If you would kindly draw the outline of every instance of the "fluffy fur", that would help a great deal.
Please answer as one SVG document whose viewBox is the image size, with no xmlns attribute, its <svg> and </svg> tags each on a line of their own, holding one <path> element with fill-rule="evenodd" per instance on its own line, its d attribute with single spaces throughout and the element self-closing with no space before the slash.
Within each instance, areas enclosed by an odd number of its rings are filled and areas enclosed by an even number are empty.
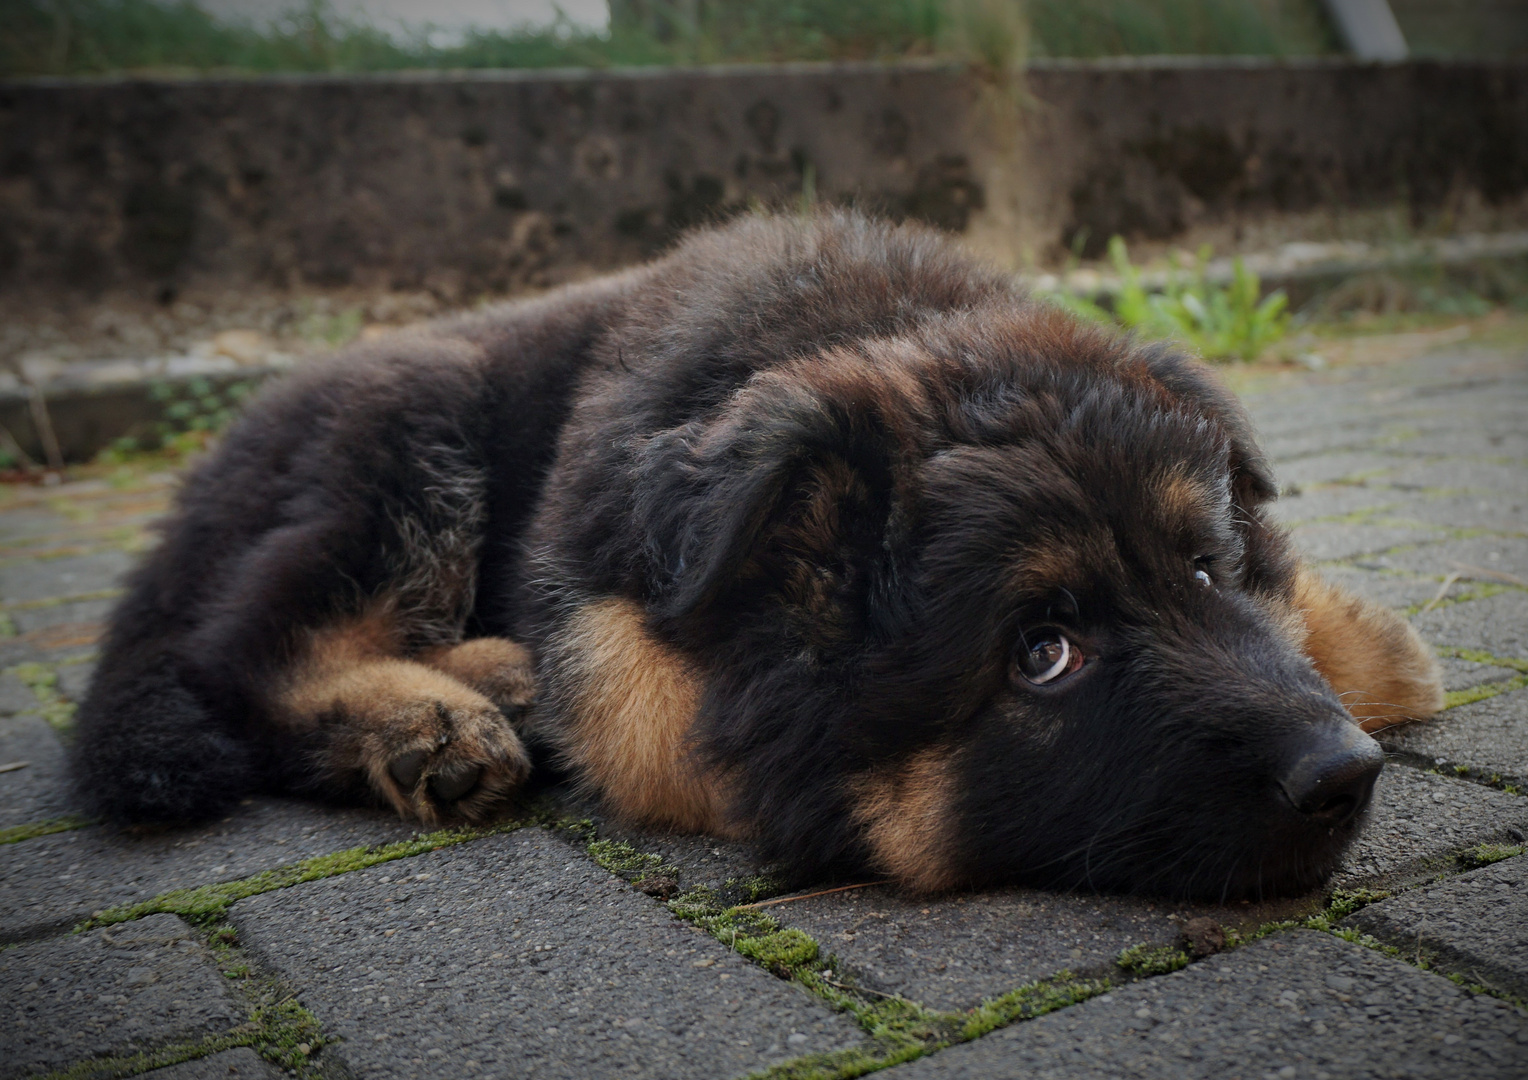
<svg viewBox="0 0 1528 1080">
<path fill-rule="evenodd" d="M 420 819 L 483 816 L 526 775 L 526 742 L 548 748 L 618 813 L 651 825 L 742 834 L 804 876 L 871 867 L 925 891 L 1000 880 L 1227 897 L 1304 889 L 1324 879 L 1361 822 L 1379 755 L 1338 703 L 1352 693 L 1367 728 L 1431 714 L 1440 704 L 1436 664 L 1406 624 L 1305 572 L 1263 510 L 1276 488 L 1241 408 L 1205 368 L 1166 347 L 1134 345 L 1039 305 L 932 234 L 828 214 L 810 222 L 754 218 L 692 237 L 667 258 L 629 273 L 357 347 L 286 380 L 261 398 L 187 481 L 176 510 L 118 610 L 81 722 L 74 766 L 97 810 L 120 821 L 168 821 L 210 815 L 257 787 L 385 801 Z M 1076 669 L 1036 684 L 1034 665 L 1064 639 Z"/>
</svg>

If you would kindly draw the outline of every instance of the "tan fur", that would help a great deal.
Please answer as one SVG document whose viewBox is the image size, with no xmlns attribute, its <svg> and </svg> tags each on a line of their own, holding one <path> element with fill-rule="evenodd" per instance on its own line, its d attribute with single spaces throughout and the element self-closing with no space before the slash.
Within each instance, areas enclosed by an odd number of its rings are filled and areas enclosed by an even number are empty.
<svg viewBox="0 0 1528 1080">
<path fill-rule="evenodd" d="M 1306 566 L 1297 577 L 1294 605 L 1303 617 L 1306 633 L 1304 650 L 1366 732 L 1374 732 L 1392 725 L 1433 716 L 1443 705 L 1441 671 L 1437 659 L 1409 623 L 1395 613 L 1328 582 Z"/>
<path fill-rule="evenodd" d="M 680 654 L 653 638 L 645 626 L 641 606 L 629 600 L 614 598 L 587 605 L 573 617 L 559 646 L 567 658 L 571 695 L 563 738 L 565 754 L 616 811 L 631 820 L 685 831 L 718 832 L 726 829 L 716 780 L 702 775 L 691 753 L 690 732 L 696 716 L 701 688 L 701 677 Z"/>
<path fill-rule="evenodd" d="M 938 892 L 957 886 L 952 861 L 954 808 L 957 786 L 950 750 L 938 746 L 918 753 L 892 774 L 872 774 L 856 784 L 854 817 L 863 827 L 876 867 L 916 892 Z"/>
<path fill-rule="evenodd" d="M 276 723 L 294 733 L 326 737 L 317 765 L 330 774 L 360 773 L 369 787 L 403 815 L 431 824 L 452 813 L 472 819 L 481 817 L 530 773 L 530 759 L 518 737 L 494 701 L 446 672 L 397 655 L 397 635 L 387 615 L 374 613 L 315 632 L 274 703 Z M 437 805 L 427 788 L 432 775 L 469 767 L 482 769 L 475 791 L 448 808 Z M 402 789 L 388 769 L 401 756 L 416 752 L 428 755 L 417 782 L 408 790 Z M 498 643 L 465 652 L 461 660 L 507 653 Z"/>
<path fill-rule="evenodd" d="M 536 686 L 533 657 L 528 649 L 516 642 L 501 638 L 479 638 L 456 645 L 425 650 L 417 658 L 419 662 L 451 676 L 488 697 L 506 711 L 524 710 L 535 702 Z"/>
</svg>

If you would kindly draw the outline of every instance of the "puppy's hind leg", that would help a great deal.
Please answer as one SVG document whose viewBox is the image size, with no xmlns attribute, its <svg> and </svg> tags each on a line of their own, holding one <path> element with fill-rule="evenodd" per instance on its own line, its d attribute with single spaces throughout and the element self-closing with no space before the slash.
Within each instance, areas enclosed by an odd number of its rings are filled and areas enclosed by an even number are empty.
<svg viewBox="0 0 1528 1080">
<path fill-rule="evenodd" d="M 342 791 L 360 786 L 392 805 L 401 814 L 430 824 L 446 818 L 481 819 L 530 774 L 530 758 L 506 715 L 494 699 L 446 671 L 396 655 L 384 617 L 356 619 L 313 634 L 309 648 L 292 671 L 276 703 L 277 723 L 309 750 L 307 786 L 323 791 Z"/>
<path fill-rule="evenodd" d="M 1295 605 L 1303 619 L 1306 633 L 1303 649 L 1363 729 L 1371 733 L 1393 725 L 1432 716 L 1443 707 L 1441 672 L 1437 659 L 1413 628 L 1400 615 L 1326 581 L 1308 567 L 1301 567 L 1297 581 Z"/>
</svg>

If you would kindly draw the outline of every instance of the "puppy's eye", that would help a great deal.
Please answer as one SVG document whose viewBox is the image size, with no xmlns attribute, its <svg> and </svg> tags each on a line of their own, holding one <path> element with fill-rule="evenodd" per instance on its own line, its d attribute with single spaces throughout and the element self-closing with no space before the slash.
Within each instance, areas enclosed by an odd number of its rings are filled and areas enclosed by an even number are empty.
<svg viewBox="0 0 1528 1080">
<path fill-rule="evenodd" d="M 1037 685 L 1047 684 L 1079 669 L 1084 659 L 1081 649 L 1058 630 L 1048 628 L 1029 633 L 1016 649 L 1014 665 L 1017 674 L 1030 683 Z"/>
</svg>

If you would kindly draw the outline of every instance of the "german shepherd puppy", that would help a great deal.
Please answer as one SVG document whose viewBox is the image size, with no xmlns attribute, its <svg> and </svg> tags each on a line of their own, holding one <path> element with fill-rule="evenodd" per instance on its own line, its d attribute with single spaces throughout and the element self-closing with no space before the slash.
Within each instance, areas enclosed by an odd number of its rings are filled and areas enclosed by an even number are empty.
<svg viewBox="0 0 1528 1080">
<path fill-rule="evenodd" d="M 1383 756 L 1367 732 L 1441 707 L 1438 665 L 1404 620 L 1322 581 L 1302 565 L 1265 511 L 1277 489 L 1242 408 L 1205 367 L 1165 345 L 1137 345 L 1044 306 L 931 233 L 830 213 L 811 220 L 752 218 L 693 236 L 649 266 L 352 348 L 271 388 L 193 473 L 116 614 L 80 722 L 74 762 L 81 790 L 100 814 L 122 822 L 179 821 L 212 815 L 257 788 L 382 801 L 420 822 L 484 818 L 531 772 L 527 743 L 547 748 L 616 814 L 654 827 L 745 836 L 802 876 L 870 868 L 921 891 L 1001 881 L 1221 898 L 1305 891 L 1327 877 L 1362 821 Z"/>
</svg>

